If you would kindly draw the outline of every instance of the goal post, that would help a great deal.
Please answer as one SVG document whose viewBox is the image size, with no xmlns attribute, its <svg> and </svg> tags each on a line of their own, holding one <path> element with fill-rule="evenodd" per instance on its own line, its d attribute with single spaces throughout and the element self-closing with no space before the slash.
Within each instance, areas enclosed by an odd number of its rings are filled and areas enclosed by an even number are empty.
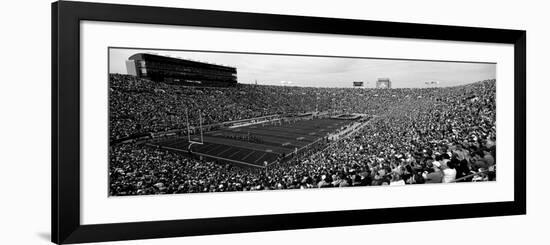
<svg viewBox="0 0 550 245">
<path fill-rule="evenodd" d="M 189 112 L 188 108 L 186 108 L 185 113 L 187 131 L 188 143 L 190 143 L 190 145 L 195 144 L 203 144 L 204 142 L 203 134 L 202 117 L 202 112 L 199 108 L 198 113 L 199 122 L 198 129 L 196 126 L 192 126 L 189 120 Z M 196 141 L 191 138 L 191 127 L 193 127 L 193 133 L 196 133 L 197 128 L 199 131 L 200 137 L 200 141 Z"/>
</svg>

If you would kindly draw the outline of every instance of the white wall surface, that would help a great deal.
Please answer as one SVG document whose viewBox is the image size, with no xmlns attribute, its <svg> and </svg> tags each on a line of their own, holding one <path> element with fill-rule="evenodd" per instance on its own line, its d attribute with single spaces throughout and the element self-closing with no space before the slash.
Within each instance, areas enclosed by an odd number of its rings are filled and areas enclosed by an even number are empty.
<svg viewBox="0 0 550 245">
<path fill-rule="evenodd" d="M 528 198 L 527 215 L 520 216 L 406 223 L 302 230 L 250 233 L 106 243 L 102 244 L 265 244 L 342 244 L 346 243 L 409 244 L 503 244 L 514 243 L 547 244 L 548 220 L 550 216 L 550 200 L 548 179 L 550 171 L 550 162 L 546 156 L 549 136 L 548 128 L 549 82 L 548 77 L 550 36 L 548 8 L 544 1 L 439 1 L 435 0 L 399 1 L 394 0 L 376 1 L 363 1 L 341 0 L 337 1 L 291 0 L 264 1 L 244 0 L 185 1 L 169 0 L 154 1 L 150 0 L 112 1 L 107 2 L 127 3 L 235 11 L 288 14 L 424 23 L 519 29 L 527 29 L 527 130 Z M 0 124 L 0 185 L 1 189 L 0 216 L 0 244 L 49 244 L 50 216 L 50 0 L 6 1 L 0 9 L 1 26 L 0 47 L 1 51 Z"/>
</svg>

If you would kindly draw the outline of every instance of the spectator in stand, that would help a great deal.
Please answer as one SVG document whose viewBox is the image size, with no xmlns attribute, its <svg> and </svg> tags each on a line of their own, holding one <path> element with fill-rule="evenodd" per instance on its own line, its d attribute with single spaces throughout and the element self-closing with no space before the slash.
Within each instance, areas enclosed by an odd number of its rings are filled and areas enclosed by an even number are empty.
<svg viewBox="0 0 550 245">
<path fill-rule="evenodd" d="M 382 89 L 316 88 L 242 85 L 226 88 L 187 87 L 157 83 L 129 76 L 112 74 L 110 78 L 110 158 L 109 173 L 110 195 L 135 195 L 179 193 L 321 188 L 354 186 L 438 183 L 450 183 L 461 177 L 463 181 L 483 181 L 494 180 L 496 168 L 495 81 L 491 80 L 456 87 L 412 89 Z M 215 125 L 226 121 L 244 119 L 274 114 L 285 116 L 317 109 L 321 111 L 340 112 L 345 111 L 374 115 L 367 125 L 349 136 L 332 142 L 324 142 L 305 150 L 290 160 L 273 165 L 268 170 L 244 168 L 210 161 L 206 161 L 133 142 L 127 143 L 122 141 L 170 130 L 186 129 L 187 124 L 198 125 L 199 117 L 197 111 L 201 111 L 204 125 Z M 246 138 L 255 141 L 264 140 L 254 136 Z M 185 112 L 189 111 L 189 123 Z"/>
<path fill-rule="evenodd" d="M 442 183 L 443 175 L 443 174 L 440 168 L 441 166 L 441 164 L 437 161 L 433 161 L 428 164 L 428 167 L 431 167 L 431 169 L 428 169 L 423 176 L 425 180 L 425 183 Z"/>
<path fill-rule="evenodd" d="M 451 183 L 455 181 L 457 173 L 455 165 L 457 160 L 455 158 L 453 162 L 453 160 L 445 159 L 445 157 L 449 157 L 448 156 L 447 154 L 444 154 L 444 162 L 442 165 L 442 169 L 443 175 L 442 183 Z"/>
<path fill-rule="evenodd" d="M 391 175 L 392 181 L 391 179 L 390 185 L 403 185 L 407 184 L 405 182 L 398 173 L 395 172 L 391 174 Z"/>
</svg>

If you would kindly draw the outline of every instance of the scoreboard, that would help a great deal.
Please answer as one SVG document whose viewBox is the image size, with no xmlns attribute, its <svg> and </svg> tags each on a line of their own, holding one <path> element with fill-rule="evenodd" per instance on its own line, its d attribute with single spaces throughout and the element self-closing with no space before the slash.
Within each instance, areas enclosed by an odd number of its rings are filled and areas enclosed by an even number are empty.
<svg viewBox="0 0 550 245">
<path fill-rule="evenodd" d="M 379 88 L 391 88 L 391 80 L 388 78 L 379 78 L 376 83 L 376 87 Z"/>
</svg>

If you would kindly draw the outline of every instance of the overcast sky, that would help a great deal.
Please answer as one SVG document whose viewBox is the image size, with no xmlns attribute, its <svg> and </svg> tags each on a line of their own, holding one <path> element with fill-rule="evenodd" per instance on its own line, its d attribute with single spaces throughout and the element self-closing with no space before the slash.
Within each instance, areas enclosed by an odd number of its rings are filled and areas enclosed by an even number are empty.
<svg viewBox="0 0 550 245">
<path fill-rule="evenodd" d="M 179 51 L 147 50 L 125 49 L 110 49 L 110 73 L 127 74 L 125 62 L 130 56 L 136 53 L 150 53 L 223 65 L 236 67 L 238 83 L 256 83 L 266 85 L 282 85 L 284 80 L 285 85 L 317 87 L 352 87 L 352 81 L 363 81 L 366 87 L 375 87 L 377 78 L 391 78 L 393 88 L 414 87 L 426 87 L 425 82 L 438 81 L 440 86 L 453 86 L 470 83 L 487 79 L 494 79 L 496 75 L 496 64 L 451 62 L 395 60 L 352 58 L 318 57 L 251 54 L 222 53 Z"/>
</svg>

